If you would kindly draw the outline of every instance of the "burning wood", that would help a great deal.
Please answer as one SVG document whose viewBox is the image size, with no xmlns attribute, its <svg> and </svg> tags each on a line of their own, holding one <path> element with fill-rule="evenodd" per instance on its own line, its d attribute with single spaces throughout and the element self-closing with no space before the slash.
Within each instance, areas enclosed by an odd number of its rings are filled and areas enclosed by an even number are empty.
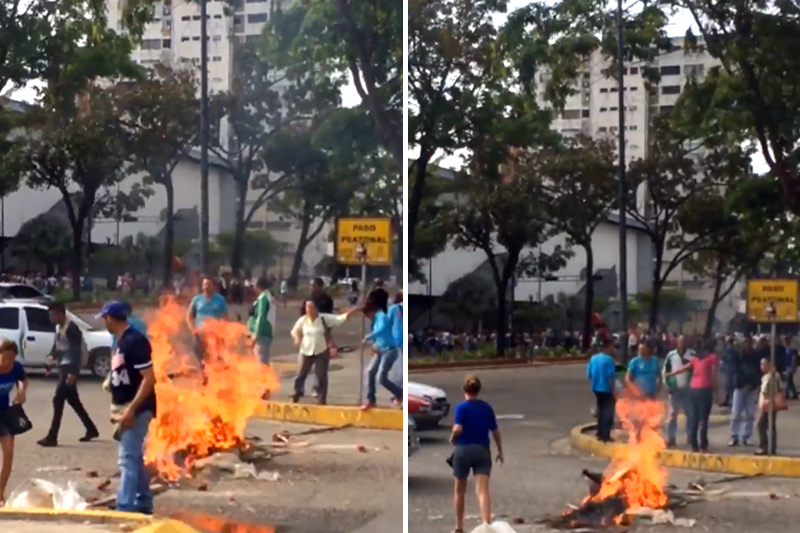
<svg viewBox="0 0 800 533">
<path fill-rule="evenodd" d="M 602 476 L 584 470 L 583 474 L 590 482 L 589 494 L 579 507 L 569 510 L 561 516 L 545 521 L 550 527 L 564 529 L 606 527 L 622 525 L 630 522 L 631 513 L 643 509 L 665 509 L 669 503 L 666 488 L 666 471 L 658 464 L 658 455 L 665 447 L 665 442 L 659 434 L 664 412 L 662 403 L 629 394 L 618 400 L 616 409 L 624 430 L 629 435 L 625 455 L 614 459 Z"/>
<path fill-rule="evenodd" d="M 154 465 L 162 479 L 173 481 L 191 475 L 192 465 L 198 460 L 216 453 L 246 448 L 248 444 L 244 436 L 245 425 L 261 403 L 261 397 L 265 390 L 278 391 L 279 380 L 272 370 L 258 361 L 248 346 L 246 326 L 239 323 L 209 320 L 204 322 L 204 329 L 208 335 L 207 352 L 208 356 L 204 368 L 204 380 L 191 377 L 197 365 L 195 356 L 183 341 L 186 310 L 178 305 L 174 299 L 167 298 L 148 320 L 148 331 L 151 335 L 158 402 L 158 413 L 151 425 L 146 451 L 146 461 Z"/>
</svg>

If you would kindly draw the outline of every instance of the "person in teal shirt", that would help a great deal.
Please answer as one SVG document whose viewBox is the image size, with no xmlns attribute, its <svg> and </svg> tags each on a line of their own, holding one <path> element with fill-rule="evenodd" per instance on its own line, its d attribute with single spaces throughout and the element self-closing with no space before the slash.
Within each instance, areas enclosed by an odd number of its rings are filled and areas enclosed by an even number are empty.
<svg viewBox="0 0 800 533">
<path fill-rule="evenodd" d="M 587 367 L 587 375 L 596 398 L 597 434 L 598 441 L 607 442 L 611 441 L 611 433 L 613 429 L 615 410 L 615 379 L 616 365 L 612 356 L 613 350 L 613 344 L 610 339 L 603 339 L 601 351 L 592 356 Z"/>
<path fill-rule="evenodd" d="M 626 376 L 626 384 L 635 386 L 641 394 L 650 399 L 655 399 L 660 391 L 662 382 L 661 367 L 659 360 L 651 355 L 651 351 L 645 342 L 641 342 L 638 347 L 638 356 L 631 360 L 628 367 L 628 372 Z"/>
<path fill-rule="evenodd" d="M 364 314 L 372 323 L 371 331 L 365 338 L 363 342 L 372 344 L 374 354 L 368 366 L 367 373 L 367 402 L 362 408 L 366 410 L 376 406 L 376 380 L 393 395 L 395 403 L 403 397 L 403 389 L 391 381 L 388 376 L 392 367 L 398 359 L 399 352 L 395 345 L 392 330 L 392 322 L 387 314 L 372 299 L 368 299 L 363 309 Z"/>
<path fill-rule="evenodd" d="M 187 322 L 195 337 L 195 354 L 202 367 L 206 358 L 206 334 L 203 330 L 203 323 L 206 319 L 227 320 L 228 316 L 228 307 L 225 298 L 219 294 L 216 281 L 209 276 L 204 276 L 202 282 L 202 293 L 193 298 L 187 312 Z"/>
<path fill-rule="evenodd" d="M 254 303 L 248 323 L 248 330 L 254 342 L 254 346 L 256 353 L 263 365 L 270 365 L 270 347 L 274 337 L 274 331 L 276 319 L 276 307 L 274 304 L 274 300 L 269 289 L 270 283 L 266 277 L 262 277 L 257 280 L 256 287 L 259 292 L 259 294 Z"/>
<path fill-rule="evenodd" d="M 392 332 L 395 348 L 402 350 L 404 345 L 403 322 L 403 294 L 401 290 L 395 295 L 393 305 L 389 306 L 387 313 L 392 325 Z"/>
</svg>

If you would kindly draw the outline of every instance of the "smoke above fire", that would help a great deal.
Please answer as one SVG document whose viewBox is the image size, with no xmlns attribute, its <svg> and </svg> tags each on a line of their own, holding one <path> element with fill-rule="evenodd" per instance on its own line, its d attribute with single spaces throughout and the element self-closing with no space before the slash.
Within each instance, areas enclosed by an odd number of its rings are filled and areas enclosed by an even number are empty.
<svg viewBox="0 0 800 533">
<path fill-rule="evenodd" d="M 261 364 L 251 349 L 245 324 L 206 319 L 202 326 L 208 334 L 207 356 L 204 380 L 194 354 L 193 339 L 186 322 L 187 309 L 176 302 L 172 297 L 164 298 L 159 307 L 145 317 L 152 346 L 157 399 L 157 414 L 151 424 L 145 452 L 145 461 L 155 467 L 162 478 L 172 481 L 191 476 L 192 466 L 196 460 L 218 451 L 238 447 L 245 443 L 245 429 L 248 421 L 256 411 L 265 391 L 278 392 L 279 379 L 270 367 Z"/>
</svg>

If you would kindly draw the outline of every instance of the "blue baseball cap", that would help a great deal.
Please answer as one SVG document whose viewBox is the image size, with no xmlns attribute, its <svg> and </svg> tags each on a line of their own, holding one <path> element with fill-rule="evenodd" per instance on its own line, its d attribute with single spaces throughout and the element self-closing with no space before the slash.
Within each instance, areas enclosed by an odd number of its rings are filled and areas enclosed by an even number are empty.
<svg viewBox="0 0 800 533">
<path fill-rule="evenodd" d="M 129 313 L 130 307 L 125 302 L 115 301 L 109 301 L 104 306 L 101 311 L 96 317 L 97 318 L 111 317 L 112 318 L 122 320 L 126 319 Z"/>
</svg>

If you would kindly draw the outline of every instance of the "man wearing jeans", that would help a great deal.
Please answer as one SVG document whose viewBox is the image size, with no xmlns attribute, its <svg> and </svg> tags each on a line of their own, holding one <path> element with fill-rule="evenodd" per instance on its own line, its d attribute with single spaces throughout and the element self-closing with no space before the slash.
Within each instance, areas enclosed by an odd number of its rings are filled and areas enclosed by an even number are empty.
<svg viewBox="0 0 800 533">
<path fill-rule="evenodd" d="M 111 363 L 111 375 L 110 386 L 113 406 L 121 413 L 118 420 L 118 434 L 119 438 L 118 461 L 121 476 L 117 500 L 117 511 L 153 514 L 153 499 L 149 484 L 149 476 L 144 465 L 144 445 L 150 423 L 156 414 L 155 376 L 153 368 L 152 351 L 149 340 L 140 332 L 129 325 L 127 318 L 127 307 L 122 302 L 108 302 L 98 316 L 104 320 L 108 330 L 117 340 Z"/>
<path fill-rule="evenodd" d="M 391 381 L 388 377 L 390 370 L 398 358 L 399 353 L 394 342 L 391 318 L 379 307 L 380 303 L 369 299 L 363 309 L 365 316 L 372 321 L 372 331 L 364 338 L 364 343 L 371 343 L 375 353 L 367 369 L 367 403 L 362 406 L 362 410 L 368 410 L 376 405 L 376 380 L 392 394 L 393 398 L 403 398 L 402 388 Z"/>
<path fill-rule="evenodd" d="M 667 447 L 676 447 L 677 422 L 680 412 L 687 416 L 688 410 L 688 391 L 691 374 L 686 373 L 671 377 L 663 377 L 668 374 L 683 367 L 695 356 L 694 351 L 686 349 L 686 342 L 684 337 L 680 336 L 677 341 L 677 347 L 667 355 L 662 373 L 662 377 L 668 389 L 669 394 L 668 413 L 668 438 Z M 687 442 L 688 440 L 688 422 L 687 424 Z"/>
<path fill-rule="evenodd" d="M 615 416 L 615 381 L 616 365 L 612 356 L 613 350 L 613 341 L 606 337 L 601 337 L 602 347 L 600 351 L 592 356 L 587 367 L 587 375 L 596 398 L 597 434 L 598 440 L 602 442 L 611 442 Z"/>
<path fill-rule="evenodd" d="M 740 442 L 746 446 L 750 445 L 748 440 L 752 437 L 761 379 L 760 358 L 752 346 L 752 342 L 748 338 L 743 348 L 739 353 L 739 357 L 733 360 L 733 374 L 735 386 L 732 400 L 731 439 L 729 443 L 730 447 L 738 446 Z M 742 422 L 744 427 L 742 432 Z"/>
</svg>

